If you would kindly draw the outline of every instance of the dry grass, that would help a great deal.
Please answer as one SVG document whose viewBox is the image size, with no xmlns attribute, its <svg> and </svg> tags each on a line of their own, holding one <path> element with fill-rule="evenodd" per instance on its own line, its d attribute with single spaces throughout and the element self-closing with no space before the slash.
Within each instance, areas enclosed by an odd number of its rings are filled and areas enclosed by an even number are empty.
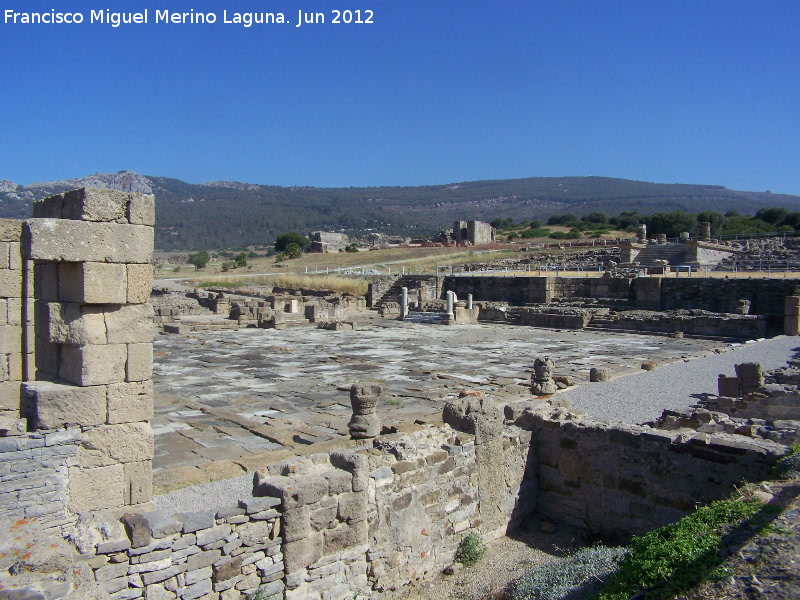
<svg viewBox="0 0 800 600">
<path fill-rule="evenodd" d="M 366 278 L 359 276 L 309 275 L 279 274 L 277 275 L 260 275 L 251 277 L 233 276 L 228 278 L 212 280 L 191 280 L 194 284 L 203 287 L 220 287 L 235 288 L 247 285 L 271 285 L 299 289 L 330 290 L 343 293 L 350 293 L 357 296 L 366 295 L 369 282 Z"/>
</svg>

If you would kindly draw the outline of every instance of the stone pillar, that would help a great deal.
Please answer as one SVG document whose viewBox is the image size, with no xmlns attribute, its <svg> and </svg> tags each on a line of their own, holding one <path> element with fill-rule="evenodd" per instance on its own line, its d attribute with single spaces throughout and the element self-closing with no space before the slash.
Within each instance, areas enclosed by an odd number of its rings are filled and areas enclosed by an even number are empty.
<svg viewBox="0 0 800 600">
<path fill-rule="evenodd" d="M 759 363 L 742 363 L 735 365 L 735 369 L 739 383 L 739 387 L 743 395 L 750 393 L 759 391 L 765 382 L 764 378 L 762 365 Z"/>
<path fill-rule="evenodd" d="M 468 294 L 467 297 L 466 303 L 466 307 L 468 310 L 472 310 L 473 306 L 473 298 L 472 294 Z"/>
<path fill-rule="evenodd" d="M 149 302 L 153 274 L 150 262 L 153 250 L 154 196 L 84 188 L 34 202 L 34 218 L 24 224 L 23 247 L 26 257 L 34 261 L 36 360 L 36 382 L 25 384 L 27 416 L 36 429 L 58 429 L 66 426 L 81 427 L 81 446 L 76 465 L 69 467 L 69 509 L 76 513 L 150 502 L 152 483 L 153 434 L 149 420 L 153 417 L 152 374 L 153 309 Z"/>
<path fill-rule="evenodd" d="M 711 241 L 711 226 L 710 222 L 701 222 L 701 237 L 702 241 L 709 242 Z"/>
<path fill-rule="evenodd" d="M 376 406 L 384 388 L 379 384 L 355 385 L 350 388 L 350 396 L 353 413 L 348 425 L 351 437 L 358 439 L 373 438 L 380 434 L 380 422 L 376 413 Z"/>
<path fill-rule="evenodd" d="M 638 228 L 638 232 L 639 242 L 643 244 L 647 244 L 647 228 L 646 224 L 640 224 Z"/>
<path fill-rule="evenodd" d="M 785 297 L 785 302 L 784 335 L 795 336 L 800 335 L 800 296 L 794 295 Z"/>
<path fill-rule="evenodd" d="M 407 316 L 408 312 L 408 287 L 401 287 L 401 299 L 400 314 L 400 318 L 403 319 Z"/>
<path fill-rule="evenodd" d="M 690 239 L 690 233 L 688 232 L 681 232 L 680 235 L 680 241 L 683 242 L 688 242 Z"/>
<path fill-rule="evenodd" d="M 555 370 L 555 362 L 549 357 L 537 357 L 534 362 L 534 372 L 531 377 L 531 390 L 533 395 L 540 396 L 551 395 L 557 391 L 557 387 L 552 377 Z"/>
<path fill-rule="evenodd" d="M 452 291 L 448 291 L 446 298 L 446 311 L 449 317 L 452 318 L 454 310 L 454 295 Z"/>
<path fill-rule="evenodd" d="M 31 327 L 33 322 L 32 297 L 32 282 L 30 270 L 30 261 L 22 261 L 20 241 L 23 224 L 20 220 L 0 219 L 0 436 L 9 435 L 20 435 L 26 432 L 27 424 L 20 414 L 20 392 L 22 382 L 31 378 L 33 361 L 33 348 Z"/>
<path fill-rule="evenodd" d="M 658 234 L 657 239 L 658 244 L 666 244 L 667 242 L 667 238 L 666 234 Z"/>
</svg>

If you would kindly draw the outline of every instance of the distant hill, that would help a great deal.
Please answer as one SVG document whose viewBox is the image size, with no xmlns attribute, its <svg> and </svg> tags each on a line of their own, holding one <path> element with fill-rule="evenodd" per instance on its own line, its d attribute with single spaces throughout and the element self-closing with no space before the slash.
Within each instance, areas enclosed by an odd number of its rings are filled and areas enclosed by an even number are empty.
<svg viewBox="0 0 800 600">
<path fill-rule="evenodd" d="M 294 230 L 304 233 L 314 230 L 341 230 L 357 235 L 368 230 L 413 236 L 435 232 L 451 225 L 454 220 L 513 218 L 517 220 L 545 219 L 553 213 L 572 212 L 582 215 L 599 210 L 614 216 L 624 210 L 635 210 L 641 213 L 668 212 L 678 209 L 689 212 L 713 210 L 723 213 L 732 210 L 748 215 L 765 206 L 783 207 L 793 211 L 800 211 L 800 197 L 759 192 L 744 192 L 713 185 L 662 184 L 601 177 L 532 178 L 467 182 L 435 186 L 342 188 L 284 187 L 221 181 L 193 185 L 176 179 L 141 175 L 128 171 L 110 174 L 97 174 L 83 178 L 19 186 L 10 181 L 0 180 L 0 217 L 23 218 L 30 216 L 32 200 L 78 187 L 91 186 L 156 194 L 156 247 L 162 250 L 238 247 L 271 244 L 279 233 Z"/>
</svg>

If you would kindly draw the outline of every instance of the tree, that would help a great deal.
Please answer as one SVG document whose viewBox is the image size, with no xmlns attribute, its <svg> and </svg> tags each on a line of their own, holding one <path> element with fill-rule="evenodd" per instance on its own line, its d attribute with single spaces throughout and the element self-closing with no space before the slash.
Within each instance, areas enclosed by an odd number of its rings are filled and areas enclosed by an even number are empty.
<svg viewBox="0 0 800 600">
<path fill-rule="evenodd" d="M 283 233 L 277 236 L 275 244 L 275 252 L 285 252 L 290 244 L 294 243 L 301 249 L 310 243 L 309 239 L 294 231 Z"/>
<path fill-rule="evenodd" d="M 560 214 L 554 214 L 549 217 L 547 223 L 549 225 L 554 225 L 571 226 L 580 222 L 578 215 L 573 213 L 564 213 Z"/>
<path fill-rule="evenodd" d="M 346 252 L 352 253 L 359 252 L 358 244 L 355 242 L 353 242 L 346 247 Z"/>
<path fill-rule="evenodd" d="M 206 266 L 210 260 L 210 256 L 208 252 L 204 251 L 200 251 L 193 254 L 189 257 L 189 262 L 195 266 L 196 270 L 200 270 Z"/>
<path fill-rule="evenodd" d="M 296 243 L 292 242 L 286 247 L 284 253 L 287 259 L 291 259 L 300 258 L 302 254 L 301 247 Z"/>
<path fill-rule="evenodd" d="M 609 224 L 609 218 L 607 214 L 599 211 L 596 211 L 582 217 L 582 221 L 587 223 L 598 224 Z"/>
<path fill-rule="evenodd" d="M 771 224 L 776 224 L 784 220 L 788 213 L 787 209 L 783 208 L 767 207 L 757 211 L 756 218 Z"/>
<path fill-rule="evenodd" d="M 234 258 L 234 263 L 237 268 L 247 266 L 248 256 L 246 252 L 241 252 Z"/>
</svg>

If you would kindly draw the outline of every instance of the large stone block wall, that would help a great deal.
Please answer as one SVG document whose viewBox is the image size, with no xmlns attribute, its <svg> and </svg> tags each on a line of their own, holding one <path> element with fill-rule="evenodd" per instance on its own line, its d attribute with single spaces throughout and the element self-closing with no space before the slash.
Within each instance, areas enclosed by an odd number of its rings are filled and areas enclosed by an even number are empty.
<svg viewBox="0 0 800 600">
<path fill-rule="evenodd" d="M 735 312 L 739 299 L 750 300 L 750 313 L 767 317 L 769 328 L 784 329 L 785 297 L 793 295 L 797 282 L 790 279 L 718 279 L 691 277 L 680 278 L 663 278 L 661 284 L 661 310 L 696 308 L 716 312 Z"/>
<path fill-rule="evenodd" d="M 33 354 L 32 331 L 33 313 L 31 301 L 33 288 L 29 262 L 23 260 L 20 243 L 23 221 L 0 218 L 0 435 L 19 435 L 25 432 L 26 424 L 20 417 L 20 387 L 22 382 L 31 378 L 33 366 Z"/>
<path fill-rule="evenodd" d="M 694 510 L 696 506 L 724 497 L 743 481 L 758 481 L 768 476 L 771 467 L 787 450 L 777 443 L 728 434 L 710 434 L 657 430 L 642 426 L 603 423 L 577 417 L 562 409 L 527 411 L 515 420 L 517 424 L 532 431 L 531 448 L 537 481 L 536 509 L 539 514 L 602 534 L 624 539 L 677 520 Z"/>
<path fill-rule="evenodd" d="M 696 277 L 589 278 L 535 277 L 478 277 L 446 276 L 442 286 L 442 294 L 453 290 L 461 299 L 472 293 L 474 301 L 505 302 L 517 306 L 550 302 L 554 299 L 591 298 L 628 299 L 640 308 L 655 310 L 696 309 L 724 313 L 736 313 L 740 300 L 749 300 L 751 314 L 766 317 L 768 328 L 784 330 L 784 317 L 797 317 L 796 312 L 786 313 L 785 297 L 794 295 L 796 281 L 780 279 L 723 279 Z M 791 321 L 790 325 L 797 327 L 798 321 Z"/>
<path fill-rule="evenodd" d="M 22 239 L 23 255 L 33 262 L 35 310 L 36 381 L 23 384 L 23 412 L 31 429 L 50 431 L 69 426 L 81 427 L 81 439 L 76 463 L 69 466 L 69 509 L 74 513 L 149 502 L 152 488 L 151 462 L 153 455 L 152 412 L 152 360 L 153 310 L 148 301 L 152 285 L 152 265 L 154 209 L 153 196 L 82 188 L 34 203 L 34 218 L 25 222 Z"/>
</svg>

